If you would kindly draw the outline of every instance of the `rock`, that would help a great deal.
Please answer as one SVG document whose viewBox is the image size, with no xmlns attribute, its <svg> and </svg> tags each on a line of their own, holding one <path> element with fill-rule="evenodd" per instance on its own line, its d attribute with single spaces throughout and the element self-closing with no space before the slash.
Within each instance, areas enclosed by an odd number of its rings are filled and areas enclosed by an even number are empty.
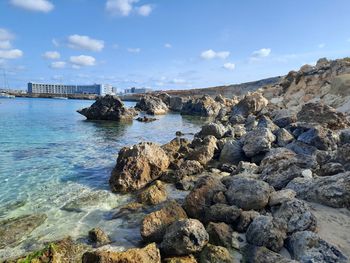
<svg viewBox="0 0 350 263">
<path fill-rule="evenodd" d="M 182 109 L 184 101 L 184 99 L 180 97 L 172 97 L 174 96 L 170 97 L 169 105 L 169 109 L 173 111 L 180 112 Z"/>
<path fill-rule="evenodd" d="M 162 92 L 158 94 L 157 93 L 156 97 L 162 100 L 164 104 L 166 104 L 168 107 L 170 103 L 170 100 L 171 96 L 165 92 Z"/>
<path fill-rule="evenodd" d="M 311 123 L 316 123 L 320 124 L 325 127 L 333 130 L 346 128 L 350 125 L 344 113 L 338 112 L 333 108 L 327 105 L 320 103 L 306 103 L 302 108 L 297 115 L 298 121 L 302 122 Z"/>
<path fill-rule="evenodd" d="M 340 163 L 334 162 L 330 162 L 321 166 L 319 171 L 318 174 L 320 176 L 329 176 L 336 175 L 336 174 L 345 172 L 345 170 L 342 164 Z"/>
<path fill-rule="evenodd" d="M 252 157 L 259 154 L 268 152 L 271 148 L 271 144 L 275 141 L 276 137 L 272 134 L 270 130 L 265 128 L 258 128 L 249 132 L 244 136 L 243 151 L 247 157 Z"/>
<path fill-rule="evenodd" d="M 166 255 L 188 255 L 192 253 L 200 252 L 203 248 L 208 242 L 209 236 L 201 222 L 195 219 L 182 219 L 184 220 L 179 220 L 170 225 L 167 229 L 162 242 L 160 246 L 162 253 Z"/>
<path fill-rule="evenodd" d="M 287 248 L 291 254 L 293 258 L 299 261 L 304 263 L 311 262 L 330 263 L 341 262 L 346 262 L 347 259 L 340 250 L 319 237 L 316 233 L 308 231 L 301 231 L 293 234 L 287 241 Z"/>
<path fill-rule="evenodd" d="M 237 168 L 235 172 L 235 174 L 245 174 L 249 175 L 258 173 L 258 169 L 259 167 L 254 163 L 247 162 L 241 161 L 238 164 Z"/>
<path fill-rule="evenodd" d="M 282 128 L 278 130 L 277 131 L 275 135 L 276 135 L 277 145 L 281 147 L 283 147 L 290 143 L 294 140 L 294 136 L 289 133 L 286 129 Z"/>
<path fill-rule="evenodd" d="M 292 199 L 281 204 L 281 205 L 277 210 L 273 212 L 273 216 L 281 220 L 287 224 L 288 229 L 287 231 L 289 235 L 297 231 L 305 231 L 303 230 L 315 231 L 317 226 L 317 219 L 311 211 L 309 207 L 304 201 L 296 199 Z"/>
<path fill-rule="evenodd" d="M 82 259 L 82 263 L 95 263 L 100 262 L 100 263 L 104 262 L 117 263 L 129 263 L 144 262 L 161 263 L 161 258 L 159 250 L 156 246 L 156 244 L 152 243 L 143 248 L 135 248 L 127 250 L 123 252 L 107 251 L 99 251 L 87 252 L 83 255 Z"/>
<path fill-rule="evenodd" d="M 117 97 L 109 95 L 105 95 L 107 96 L 97 98 L 95 103 L 93 103 L 90 107 L 79 110 L 77 112 L 85 116 L 88 120 L 93 120 L 128 121 L 132 121 L 133 117 L 137 114 L 135 110 L 126 108 L 121 100 Z"/>
<path fill-rule="evenodd" d="M 187 213 L 189 217 L 194 218 L 201 220 L 205 220 L 205 210 L 213 204 L 213 198 L 215 194 L 222 191 L 226 191 L 226 187 L 221 182 L 219 179 L 213 176 L 206 176 L 199 179 L 196 184 L 193 190 L 186 196 L 184 204 L 184 208 Z"/>
<path fill-rule="evenodd" d="M 261 246 L 258 246 L 250 245 L 249 244 L 243 248 L 244 262 L 249 263 L 296 263 L 298 262 L 293 260 L 289 259 L 288 259 L 277 253 L 270 250 L 265 247 Z"/>
<path fill-rule="evenodd" d="M 341 130 L 340 133 L 340 142 L 343 146 L 343 144 L 347 144 L 350 143 L 350 129 L 343 129 L 345 130 Z"/>
<path fill-rule="evenodd" d="M 14 218 L 11 218 L 0 221 L 0 249 L 7 247 L 13 247 L 19 244 L 22 239 L 27 236 L 34 230 L 44 223 L 47 218 L 46 214 L 33 214 L 31 215 L 25 215 Z"/>
<path fill-rule="evenodd" d="M 260 216 L 255 218 L 248 228 L 246 234 L 247 242 L 254 245 L 260 246 L 264 246 L 276 252 L 279 252 L 283 246 L 284 240 L 287 236 L 286 234 L 287 230 L 287 226 L 280 221 L 268 216 Z"/>
<path fill-rule="evenodd" d="M 186 213 L 179 204 L 175 201 L 171 201 L 166 204 L 163 208 L 157 211 L 153 212 L 148 215 L 142 220 L 141 227 L 141 235 L 144 240 L 148 242 L 161 242 L 165 233 L 167 227 L 174 222 L 180 219 L 186 219 L 187 217 Z"/>
<path fill-rule="evenodd" d="M 127 218 L 134 213 L 137 213 L 142 211 L 144 207 L 143 206 L 142 204 L 135 202 L 131 202 L 133 203 L 129 203 L 117 209 L 117 211 L 112 214 L 111 218 L 114 219 L 123 218 L 127 217 Z"/>
<path fill-rule="evenodd" d="M 273 122 L 278 126 L 281 128 L 285 128 L 286 127 L 292 123 L 296 122 L 297 119 L 295 114 L 289 110 L 287 109 L 281 109 L 283 110 L 278 110 L 274 112 L 273 113 Z"/>
<path fill-rule="evenodd" d="M 262 181 L 249 178 L 237 177 L 234 176 L 229 182 L 228 189 L 225 194 L 229 204 L 238 206 L 244 210 L 248 210 L 252 209 L 257 210 L 264 208 L 268 204 L 269 198 L 273 189 L 267 183 Z"/>
<path fill-rule="evenodd" d="M 181 137 L 185 135 L 185 134 L 180 131 L 176 131 L 175 135 L 179 137 Z"/>
<path fill-rule="evenodd" d="M 209 242 L 214 245 L 221 246 L 228 248 L 232 248 L 233 244 L 233 231 L 230 225 L 229 225 L 225 223 L 218 223 L 210 222 L 207 227 L 206 230 L 208 232 L 209 236 Z"/>
<path fill-rule="evenodd" d="M 214 156 L 215 150 L 217 149 L 216 142 L 217 144 L 217 139 L 213 136 L 208 136 L 203 139 L 199 145 L 195 147 L 193 151 L 188 154 L 187 159 L 190 160 L 194 160 L 198 161 L 201 165 L 206 165 Z"/>
<path fill-rule="evenodd" d="M 169 165 L 169 159 L 165 151 L 155 143 L 144 142 L 130 147 L 125 147 L 120 150 L 117 161 L 117 164 L 112 173 L 109 183 L 113 192 L 118 192 L 125 193 L 131 191 L 138 190 L 144 187 L 149 183 L 160 177 L 161 173 L 167 169 Z"/>
<path fill-rule="evenodd" d="M 184 138 L 176 137 L 168 143 L 164 144 L 161 148 L 166 152 L 170 160 L 170 168 L 174 168 L 173 166 L 181 159 L 183 159 L 185 155 L 187 155 L 190 150 L 189 146 L 190 142 L 188 139 Z"/>
<path fill-rule="evenodd" d="M 310 169 L 306 169 L 304 170 L 303 170 L 301 174 L 303 178 L 309 179 L 313 179 L 313 174 L 311 170 Z"/>
<path fill-rule="evenodd" d="M 260 117 L 258 122 L 257 127 L 263 128 L 267 128 L 268 129 L 274 133 L 280 128 L 267 116 L 263 115 L 264 116 Z"/>
<path fill-rule="evenodd" d="M 260 215 L 259 213 L 253 210 L 249 211 L 242 211 L 240 216 L 235 224 L 233 225 L 235 230 L 241 233 L 242 233 L 246 232 L 249 226 L 254 219 Z"/>
<path fill-rule="evenodd" d="M 157 120 L 156 118 L 152 118 L 146 116 L 142 117 L 139 117 L 135 119 L 140 122 L 144 122 L 147 123 L 152 122 Z"/>
<path fill-rule="evenodd" d="M 298 141 L 304 142 L 305 143 L 311 146 L 313 146 L 320 150 L 335 150 L 339 139 L 331 130 L 324 128 L 320 126 L 314 126 L 316 127 L 310 129 L 298 136 Z"/>
<path fill-rule="evenodd" d="M 204 95 L 203 97 L 195 99 L 191 99 L 183 104 L 183 106 L 181 110 L 181 114 L 186 115 L 195 115 L 205 117 L 217 116 L 221 108 L 221 105 L 208 95 Z"/>
<path fill-rule="evenodd" d="M 231 206 L 224 204 L 215 204 L 205 209 L 205 222 L 223 222 L 229 224 L 233 224 L 240 215 L 241 213 L 241 209 L 240 209 L 235 206 Z"/>
<path fill-rule="evenodd" d="M 249 114 L 253 114 L 255 115 L 260 112 L 263 108 L 267 106 L 268 102 L 268 100 L 261 95 L 263 94 L 256 92 L 252 93 L 249 93 L 232 108 L 231 116 L 240 115 L 244 117 L 244 118 L 248 117 Z"/>
<path fill-rule="evenodd" d="M 136 104 L 135 108 L 145 112 L 148 114 L 155 115 L 162 115 L 167 113 L 168 112 L 168 108 L 166 104 L 159 98 L 152 96 L 150 96 L 146 95 L 148 96 L 143 96 L 140 101 Z"/>
<path fill-rule="evenodd" d="M 295 140 L 287 145 L 286 144 L 286 148 L 296 153 L 297 154 L 307 156 L 313 156 L 317 154 L 317 148 L 313 146 L 311 146 L 307 144 L 297 140 Z"/>
<path fill-rule="evenodd" d="M 167 191 L 165 186 L 161 181 L 157 180 L 152 185 L 148 187 L 139 194 L 138 197 L 139 202 L 146 205 L 155 205 L 163 202 L 166 201 L 167 197 Z"/>
<path fill-rule="evenodd" d="M 212 244 L 208 244 L 203 250 L 200 254 L 199 258 L 199 262 L 202 263 L 237 263 L 237 261 L 234 261 L 229 251 L 224 247 L 211 245 Z"/>
<path fill-rule="evenodd" d="M 181 163 L 178 168 L 174 171 L 169 172 L 163 175 L 161 179 L 166 182 L 171 183 L 180 183 L 181 181 L 182 180 L 187 178 L 188 177 L 192 177 L 190 178 L 196 179 L 196 175 L 200 174 L 204 169 L 202 165 L 197 161 L 193 160 L 188 160 L 181 162 Z"/>
<path fill-rule="evenodd" d="M 236 164 L 237 164 L 241 161 L 245 160 L 246 158 L 242 149 L 243 144 L 239 141 L 233 139 L 228 141 L 224 144 L 222 151 L 221 151 L 219 159 L 221 163 Z"/>
<path fill-rule="evenodd" d="M 287 188 L 292 189 L 297 193 L 297 197 L 305 200 L 318 203 L 337 208 L 345 207 L 350 209 L 350 172 L 345 172 L 347 173 L 343 173 L 331 176 L 321 177 L 317 177 L 312 180 L 308 179 L 301 178 L 297 178 L 290 182 L 287 186 Z"/>
<path fill-rule="evenodd" d="M 211 135 L 219 139 L 223 137 L 227 131 L 226 127 L 223 124 L 219 123 L 211 123 L 207 124 L 204 124 L 206 125 L 202 126 L 201 130 L 196 136 L 200 138 L 203 138 L 209 135 Z"/>
<path fill-rule="evenodd" d="M 100 228 L 94 228 L 90 230 L 88 234 L 90 242 L 91 242 L 97 247 L 98 247 L 111 243 L 111 241 L 108 235 Z"/>
<path fill-rule="evenodd" d="M 88 208 L 94 207 L 98 205 L 102 202 L 104 202 L 109 198 L 111 194 L 107 191 L 101 190 L 97 190 L 99 191 L 89 191 L 83 192 L 73 199 L 67 202 L 61 209 L 70 212 L 77 212 L 77 213 L 85 211 Z"/>
<path fill-rule="evenodd" d="M 193 255 L 189 255 L 189 256 L 176 257 L 166 258 L 164 259 L 164 263 L 197 263 L 197 261 Z"/>
<path fill-rule="evenodd" d="M 272 206 L 279 205 L 285 202 L 292 200 L 296 196 L 296 192 L 290 189 L 284 189 L 279 191 L 273 192 L 271 193 L 269 201 L 269 206 Z"/>
</svg>

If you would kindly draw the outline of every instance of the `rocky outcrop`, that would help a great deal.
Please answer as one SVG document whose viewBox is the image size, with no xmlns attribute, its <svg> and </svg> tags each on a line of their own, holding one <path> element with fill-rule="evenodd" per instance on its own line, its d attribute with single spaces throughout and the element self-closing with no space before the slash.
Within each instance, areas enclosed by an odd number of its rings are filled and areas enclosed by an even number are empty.
<svg viewBox="0 0 350 263">
<path fill-rule="evenodd" d="M 248 133 L 244 136 L 243 151 L 247 157 L 252 157 L 256 155 L 261 154 L 268 152 L 271 148 L 272 142 L 273 142 L 277 139 L 276 138 L 270 130 L 266 128 L 257 128 Z"/>
<path fill-rule="evenodd" d="M 215 117 L 219 112 L 221 108 L 220 103 L 216 102 L 214 99 L 207 95 L 204 95 L 203 97 L 195 99 L 191 99 L 184 103 L 182 108 L 181 110 L 181 114 L 186 115 L 193 115 L 205 117 Z"/>
<path fill-rule="evenodd" d="M 112 172 L 110 180 L 111 191 L 124 193 L 131 191 L 138 190 L 144 187 L 149 183 L 160 177 L 161 173 L 167 169 L 169 165 L 169 159 L 165 151 L 155 143 L 145 142 L 129 147 L 125 147 L 120 150 L 118 157 L 116 166 Z"/>
<path fill-rule="evenodd" d="M 79 110 L 77 112 L 83 115 L 90 120 L 98 120 L 121 121 L 132 121 L 133 117 L 137 114 L 135 110 L 126 108 L 121 100 L 117 97 L 109 95 L 102 97 L 98 97 L 95 103 L 93 103 L 90 107 Z"/>
<path fill-rule="evenodd" d="M 219 123 L 211 123 L 203 125 L 201 131 L 197 134 L 195 135 L 198 137 L 203 138 L 207 136 L 211 135 L 217 138 L 217 139 L 221 139 L 225 134 L 227 131 L 226 127 L 223 124 Z"/>
<path fill-rule="evenodd" d="M 255 115 L 257 114 L 268 105 L 268 100 L 262 96 L 262 94 L 258 92 L 252 92 L 254 93 L 249 93 L 232 108 L 231 116 L 231 120 L 232 122 L 236 115 L 237 115 L 241 116 L 245 118 L 250 114 L 254 114 Z"/>
<path fill-rule="evenodd" d="M 202 165 L 206 165 L 214 156 L 214 154 L 217 149 L 217 140 L 214 136 L 210 135 L 202 139 L 197 139 L 194 144 L 194 149 L 187 155 L 187 159 L 189 160 L 193 160 L 197 161 Z"/>
<path fill-rule="evenodd" d="M 108 235 L 100 228 L 94 228 L 90 230 L 88 234 L 89 240 L 91 243 L 95 245 L 95 247 L 98 247 L 111 243 L 111 241 Z"/>
<path fill-rule="evenodd" d="M 173 96 L 175 97 L 171 96 L 173 97 L 170 97 L 169 104 L 169 109 L 173 111 L 180 112 L 182 109 L 184 103 L 184 99 L 181 97 Z"/>
<path fill-rule="evenodd" d="M 144 190 L 138 195 L 138 199 L 142 204 L 149 205 L 155 205 L 163 202 L 166 201 L 167 197 L 167 192 L 166 187 L 161 181 L 157 180 L 150 186 Z"/>
<path fill-rule="evenodd" d="M 156 115 L 162 115 L 167 113 L 168 112 L 168 108 L 166 104 L 159 98 L 158 97 L 150 96 L 146 95 L 148 96 L 143 96 L 140 101 L 136 104 L 135 108 L 141 111 L 143 111 L 147 113 L 147 114 Z"/>
</svg>

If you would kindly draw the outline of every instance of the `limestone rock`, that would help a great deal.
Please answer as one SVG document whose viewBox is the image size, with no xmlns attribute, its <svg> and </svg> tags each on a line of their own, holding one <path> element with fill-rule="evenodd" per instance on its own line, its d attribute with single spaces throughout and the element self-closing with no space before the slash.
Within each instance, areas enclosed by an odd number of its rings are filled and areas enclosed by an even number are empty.
<svg viewBox="0 0 350 263">
<path fill-rule="evenodd" d="M 294 140 L 294 136 L 289 133 L 286 129 L 282 128 L 278 130 L 277 129 L 275 136 L 276 134 L 276 138 L 278 146 L 283 147 L 285 146 Z"/>
<path fill-rule="evenodd" d="M 90 230 L 88 234 L 90 242 L 91 242 L 97 247 L 98 247 L 111 243 L 111 241 L 108 235 L 100 228 L 94 228 Z"/>
<path fill-rule="evenodd" d="M 183 106 L 181 110 L 181 114 L 186 115 L 195 115 L 199 116 L 206 117 L 216 116 L 219 112 L 221 108 L 220 103 L 216 102 L 214 99 L 207 95 L 204 95 L 203 97 L 195 99 L 191 99 L 183 104 Z"/>
<path fill-rule="evenodd" d="M 285 202 L 292 200 L 296 196 L 296 192 L 290 189 L 283 189 L 283 190 L 272 192 L 269 201 L 269 206 L 272 206 L 279 205 Z"/>
<path fill-rule="evenodd" d="M 211 245 L 212 244 L 208 244 L 203 250 L 200 254 L 199 259 L 200 257 L 200 263 L 234 263 L 238 261 L 234 261 L 229 251 L 224 247 Z"/>
<path fill-rule="evenodd" d="M 148 96 L 143 96 L 140 101 L 136 104 L 135 108 L 136 108 L 147 113 L 148 114 L 155 115 L 159 115 L 166 114 L 168 110 L 168 108 L 166 104 L 159 98 L 152 96 L 150 96 L 146 95 Z"/>
<path fill-rule="evenodd" d="M 164 263 L 197 263 L 197 261 L 193 255 L 189 255 L 189 256 L 176 257 L 166 258 L 164 259 Z"/>
<path fill-rule="evenodd" d="M 263 108 L 267 106 L 268 102 L 268 100 L 261 95 L 263 94 L 256 92 L 252 93 L 249 93 L 232 108 L 232 111 L 231 116 L 240 115 L 246 118 L 249 114 L 253 114 L 255 115 L 260 112 Z"/>
<path fill-rule="evenodd" d="M 155 205 L 164 202 L 167 198 L 167 191 L 165 186 L 161 181 L 157 180 L 152 185 L 148 187 L 144 190 L 138 195 L 138 199 L 142 204 L 149 205 Z"/>
<path fill-rule="evenodd" d="M 265 247 L 261 246 L 250 245 L 248 244 L 247 246 L 243 248 L 244 262 L 249 263 L 296 263 L 298 262 L 287 258 L 286 258 L 279 254 L 270 250 Z"/>
<path fill-rule="evenodd" d="M 242 149 L 243 146 L 241 142 L 233 139 L 228 141 L 224 144 L 222 151 L 221 151 L 219 159 L 221 163 L 236 164 L 237 164 L 241 161 L 245 160 L 246 158 Z"/>
<path fill-rule="evenodd" d="M 197 134 L 195 135 L 198 137 L 203 138 L 209 135 L 211 135 L 219 139 L 223 137 L 227 131 L 226 127 L 223 124 L 219 123 L 210 123 L 208 124 L 204 124 L 206 125 L 202 126 L 201 131 Z"/>
<path fill-rule="evenodd" d="M 233 242 L 233 231 L 230 225 L 227 224 L 222 222 L 218 223 L 210 222 L 207 227 L 206 230 L 208 232 L 209 236 L 209 242 L 214 245 L 220 246 L 228 248 L 232 248 Z"/>
<path fill-rule="evenodd" d="M 237 221 L 233 226 L 235 230 L 241 233 L 242 233 L 246 232 L 249 226 L 254 219 L 260 215 L 259 213 L 253 210 L 249 210 L 251 211 L 242 211 L 240 216 Z"/>
<path fill-rule="evenodd" d="M 233 224 L 240 215 L 241 213 L 241 209 L 237 208 L 236 206 L 232 206 L 224 204 L 215 204 L 205 209 L 205 222 L 222 222 L 230 224 Z"/>
<path fill-rule="evenodd" d="M 187 159 L 190 160 L 194 160 L 198 161 L 201 165 L 206 165 L 214 156 L 215 150 L 217 149 L 216 142 L 217 144 L 217 139 L 213 136 L 207 136 L 195 147 L 193 151 L 188 154 Z"/>
<path fill-rule="evenodd" d="M 272 134 L 270 130 L 265 128 L 258 128 L 254 130 L 253 130 L 245 135 L 244 140 L 243 148 L 242 148 L 244 152 L 247 157 L 252 157 L 259 154 L 268 152 L 271 148 L 271 144 L 275 141 L 276 137 Z"/>
<path fill-rule="evenodd" d="M 180 97 L 175 97 L 177 96 L 173 97 L 174 96 L 170 97 L 169 105 L 169 109 L 173 111 L 180 112 L 182 109 L 184 103 L 184 99 Z"/>
</svg>

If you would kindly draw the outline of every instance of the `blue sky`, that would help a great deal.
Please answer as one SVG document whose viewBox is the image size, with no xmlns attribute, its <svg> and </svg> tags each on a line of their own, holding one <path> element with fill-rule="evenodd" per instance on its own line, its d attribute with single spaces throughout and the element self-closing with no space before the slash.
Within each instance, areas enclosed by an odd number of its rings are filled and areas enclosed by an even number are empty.
<svg viewBox="0 0 350 263">
<path fill-rule="evenodd" d="M 0 68 L 5 69 L 10 87 L 16 88 L 26 88 L 27 81 L 75 84 L 109 83 L 121 89 L 133 86 L 160 89 L 184 89 L 237 83 L 285 74 L 307 63 L 315 63 L 320 57 L 335 58 L 350 56 L 350 1 L 346 0 L 241 0 L 73 0 L 0 0 Z M 0 76 L 0 87 L 4 79 Z"/>
</svg>

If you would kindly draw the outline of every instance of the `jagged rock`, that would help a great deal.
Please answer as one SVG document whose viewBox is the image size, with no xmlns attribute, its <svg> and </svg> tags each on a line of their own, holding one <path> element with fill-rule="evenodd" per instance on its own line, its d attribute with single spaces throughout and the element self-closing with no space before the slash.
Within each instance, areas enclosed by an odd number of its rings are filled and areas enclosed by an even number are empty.
<svg viewBox="0 0 350 263">
<path fill-rule="evenodd" d="M 156 244 L 152 243 L 143 248 L 135 248 L 127 250 L 123 252 L 107 251 L 96 251 L 88 252 L 84 253 L 82 259 L 82 263 L 95 263 L 99 262 L 124 263 L 147 262 L 161 263 L 161 258 L 159 250 L 156 246 Z"/>
<path fill-rule="evenodd" d="M 298 136 L 298 140 L 307 144 L 315 147 L 320 150 L 332 150 L 336 149 L 339 138 L 339 137 L 330 130 L 326 128 L 324 128 L 320 126 L 315 126 Z"/>
<path fill-rule="evenodd" d="M 189 217 L 196 218 L 200 220 L 205 220 L 205 210 L 213 204 L 213 198 L 215 194 L 222 191 L 226 191 L 226 187 L 221 182 L 218 178 L 211 176 L 206 176 L 199 179 L 196 184 L 193 190 L 186 196 L 184 204 L 184 208 L 187 213 Z"/>
<path fill-rule="evenodd" d="M 219 159 L 221 163 L 237 164 L 241 161 L 245 160 L 246 158 L 242 149 L 243 144 L 239 141 L 234 139 L 227 141 L 224 145 L 222 151 L 221 151 Z"/>
<path fill-rule="evenodd" d="M 317 219 L 311 211 L 309 207 L 303 200 L 294 199 L 283 203 L 281 205 L 277 210 L 273 212 L 273 216 L 281 220 L 287 224 L 288 229 L 287 231 L 289 235 L 297 231 L 305 231 L 303 230 L 315 231 L 317 226 Z"/>
<path fill-rule="evenodd" d="M 345 114 L 337 111 L 333 108 L 327 105 L 320 103 L 306 103 L 302 108 L 297 115 L 298 121 L 309 123 L 317 123 L 322 125 L 330 129 L 339 129 L 348 128 L 349 124 Z"/>
<path fill-rule="evenodd" d="M 265 128 L 258 128 L 256 129 L 251 131 L 246 134 L 244 138 L 243 148 L 243 151 L 247 157 L 252 157 L 259 154 L 268 152 L 271 148 L 271 144 L 275 141 L 276 137 L 272 134 L 270 130 Z"/>
<path fill-rule="evenodd" d="M 137 114 L 135 110 L 126 108 L 121 100 L 117 97 L 109 95 L 105 95 L 107 96 L 97 98 L 95 103 L 93 103 L 90 107 L 79 110 L 77 112 L 83 115 L 90 120 L 99 120 L 128 121 L 132 121 L 133 117 Z"/>
<path fill-rule="evenodd" d="M 233 231 L 230 225 L 229 225 L 225 223 L 218 223 L 210 222 L 207 227 L 206 230 L 208 232 L 209 236 L 209 242 L 214 245 L 221 246 L 228 248 L 232 248 L 233 244 Z"/>
<path fill-rule="evenodd" d="M 146 95 L 148 96 L 143 96 L 140 101 L 136 104 L 135 108 L 145 112 L 148 114 L 155 115 L 160 115 L 165 114 L 168 112 L 168 108 L 166 104 L 159 98 L 152 96 L 150 96 Z"/>
<path fill-rule="evenodd" d="M 296 263 L 298 262 L 287 258 L 286 258 L 279 254 L 270 250 L 265 247 L 261 246 L 256 246 L 248 244 L 248 245 L 243 248 L 244 262 L 249 263 Z"/>
<path fill-rule="evenodd" d="M 244 126 L 246 131 L 251 131 L 256 128 L 257 128 L 258 123 L 257 119 L 255 115 L 250 115 L 245 119 L 245 123 Z M 238 116 L 240 116 L 239 114 Z"/>
<path fill-rule="evenodd" d="M 317 148 L 313 146 L 311 146 L 307 144 L 297 140 L 295 140 L 284 147 L 296 153 L 297 154 L 307 156 L 313 156 L 317 154 Z"/>
<path fill-rule="evenodd" d="M 235 172 L 235 174 L 254 174 L 258 173 L 258 169 L 259 167 L 254 163 L 247 162 L 241 161 L 240 161 L 237 166 L 237 168 Z"/>
<path fill-rule="evenodd" d="M 262 115 L 264 116 L 260 117 L 258 123 L 257 122 L 257 127 L 263 128 L 267 128 L 268 129 L 272 132 L 274 133 L 275 132 L 279 129 L 279 125 L 278 127 L 268 116 Z"/>
<path fill-rule="evenodd" d="M 205 222 L 211 222 L 209 221 L 216 222 L 222 222 L 230 224 L 233 224 L 240 215 L 241 213 L 241 209 L 237 208 L 236 206 L 232 206 L 225 204 L 215 204 L 205 209 Z"/>
<path fill-rule="evenodd" d="M 158 94 L 157 93 L 156 97 L 162 100 L 164 104 L 166 104 L 168 107 L 170 103 L 170 100 L 171 96 L 165 92 L 162 92 Z"/>
<path fill-rule="evenodd" d="M 212 244 L 208 244 L 203 250 L 200 254 L 199 259 L 200 263 L 235 263 L 235 262 L 230 253 L 225 247 L 210 245 Z"/>
<path fill-rule="evenodd" d="M 195 147 L 193 151 L 188 154 L 187 159 L 190 160 L 194 160 L 198 161 L 201 165 L 206 165 L 214 156 L 215 151 L 217 148 L 217 139 L 213 136 L 207 136 Z"/>
<path fill-rule="evenodd" d="M 162 242 L 160 246 L 162 253 L 166 255 L 188 255 L 192 253 L 200 252 L 203 248 L 208 242 L 209 236 L 201 222 L 195 219 L 182 219 L 184 220 L 179 220 L 170 225 L 167 229 Z"/>
<path fill-rule="evenodd" d="M 350 143 L 350 129 L 345 129 L 341 131 L 339 136 L 340 138 L 340 144 L 346 144 Z"/>
<path fill-rule="evenodd" d="M 161 179 L 166 182 L 173 183 L 179 183 L 184 179 L 185 181 L 187 177 L 192 177 L 190 178 L 197 179 L 193 176 L 201 173 L 204 169 L 202 165 L 197 161 L 193 160 L 186 160 L 182 162 L 181 163 L 175 171 L 170 171 L 164 174 L 163 175 Z"/>
<path fill-rule="evenodd" d="M 144 218 L 141 224 L 141 235 L 144 240 L 148 242 L 161 242 L 165 233 L 167 227 L 174 222 L 178 220 L 188 218 L 185 212 L 179 204 L 175 201 L 171 201 L 166 204 L 163 208 L 157 211 L 151 213 Z"/>
<path fill-rule="evenodd" d="M 184 99 L 180 97 L 171 97 L 169 103 L 169 109 L 173 111 L 180 112 L 182 109 L 184 101 Z"/>
<path fill-rule="evenodd" d="M 340 163 L 344 165 L 345 170 L 349 171 L 350 169 L 350 144 L 347 144 L 339 146 L 335 153 L 335 161 L 339 162 Z"/>
<path fill-rule="evenodd" d="M 293 234 L 287 241 L 287 248 L 291 254 L 293 258 L 303 263 L 313 262 L 326 263 L 346 262 L 347 259 L 340 250 L 319 237 L 316 233 L 308 231 L 301 231 Z"/>
<path fill-rule="evenodd" d="M 170 168 L 174 168 L 174 164 L 176 168 L 178 168 L 176 164 L 178 163 L 178 161 L 182 159 L 190 150 L 189 146 L 190 142 L 188 139 L 184 138 L 177 137 L 165 144 L 161 147 L 167 154 L 170 160 Z"/>
<path fill-rule="evenodd" d="M 291 200 L 295 198 L 296 194 L 296 192 L 290 189 L 283 189 L 283 190 L 272 192 L 269 201 L 269 206 L 273 206 L 282 204 L 283 203 Z"/>
<path fill-rule="evenodd" d="M 235 230 L 241 233 L 246 232 L 249 226 L 254 219 L 260 215 L 259 213 L 253 210 L 249 211 L 242 211 L 239 218 L 238 218 L 237 222 L 233 225 Z"/>
<path fill-rule="evenodd" d="M 90 230 L 88 234 L 90 242 L 94 244 L 97 248 L 98 247 L 111 243 L 111 241 L 108 235 L 100 228 L 94 228 Z"/>
<path fill-rule="evenodd" d="M 144 142 L 130 147 L 125 147 L 120 150 L 117 161 L 117 164 L 112 173 L 109 183 L 113 192 L 120 192 L 125 193 L 129 191 L 139 190 L 160 176 L 163 171 L 169 167 L 169 159 L 165 151 L 155 143 Z"/>
<path fill-rule="evenodd" d="M 294 113 L 287 109 L 281 109 L 283 110 L 278 110 L 274 112 L 273 113 L 273 122 L 278 126 L 281 128 L 284 128 L 293 123 L 297 120 L 296 116 Z"/>
<path fill-rule="evenodd" d="M 342 164 L 335 162 L 330 162 L 325 164 L 320 167 L 320 171 L 318 173 L 319 176 L 330 176 L 345 172 L 345 170 Z"/>
<path fill-rule="evenodd" d="M 237 176 L 233 176 L 230 180 L 228 184 L 228 189 L 225 194 L 229 204 L 238 206 L 244 210 L 248 210 L 252 209 L 257 210 L 264 208 L 268 204 L 269 198 L 273 189 L 266 182 L 249 178 L 246 178 Z"/>
<path fill-rule="evenodd" d="M 264 246 L 278 253 L 283 246 L 284 240 L 287 236 L 287 228 L 286 224 L 269 216 L 260 216 L 255 218 L 248 228 L 246 234 L 247 242 L 254 245 L 260 246 Z"/>
<path fill-rule="evenodd" d="M 337 208 L 345 207 L 350 208 L 350 172 L 345 172 L 347 173 L 343 173 L 331 176 L 321 177 L 317 177 L 313 179 L 297 178 L 291 181 L 287 186 L 287 188 L 292 189 L 297 193 L 297 197 L 305 200 L 314 202 Z"/>
<path fill-rule="evenodd" d="M 255 115 L 260 112 L 263 108 L 267 106 L 268 102 L 268 100 L 261 95 L 263 94 L 256 92 L 252 93 L 249 93 L 232 108 L 231 116 L 239 115 L 244 117 L 245 119 L 249 114 L 253 114 Z"/>
<path fill-rule="evenodd" d="M 198 137 L 203 138 L 209 135 L 211 135 L 219 139 L 223 137 L 227 131 L 226 127 L 223 124 L 219 123 L 211 123 L 203 125 L 200 132 L 195 135 Z"/>
<path fill-rule="evenodd" d="M 21 239 L 27 236 L 34 230 L 44 223 L 47 218 L 46 214 L 34 214 L 30 215 L 25 215 L 14 218 L 11 218 L 0 221 L 0 249 L 7 247 L 11 247 L 15 246 L 20 243 Z"/>
<path fill-rule="evenodd" d="M 139 202 L 146 205 L 155 205 L 164 202 L 167 198 L 167 191 L 165 186 L 161 181 L 157 180 L 152 185 L 148 187 L 139 194 L 138 197 Z"/>
<path fill-rule="evenodd" d="M 282 128 L 278 130 L 277 129 L 275 136 L 276 134 L 277 145 L 281 147 L 283 147 L 290 143 L 294 140 L 294 136 L 289 133 L 286 129 Z"/>
<path fill-rule="evenodd" d="M 191 99 L 184 103 L 182 108 L 181 110 L 181 114 L 186 115 L 194 115 L 206 117 L 216 116 L 219 112 L 221 108 L 221 105 L 208 95 L 204 95 L 203 97 L 195 99 Z"/>
<path fill-rule="evenodd" d="M 164 263 L 197 263 L 197 261 L 193 255 L 189 255 L 189 256 L 176 257 L 166 258 L 164 259 Z"/>
</svg>

